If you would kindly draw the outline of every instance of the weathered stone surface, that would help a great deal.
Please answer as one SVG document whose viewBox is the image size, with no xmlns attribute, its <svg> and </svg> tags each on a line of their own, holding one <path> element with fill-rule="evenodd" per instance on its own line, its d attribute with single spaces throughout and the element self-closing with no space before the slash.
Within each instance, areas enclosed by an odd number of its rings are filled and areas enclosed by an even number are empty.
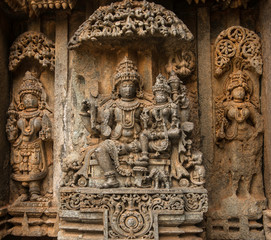
<svg viewBox="0 0 271 240">
<path fill-rule="evenodd" d="M 0 238 L 9 239 L 128 239 L 198 239 L 270 239 L 270 214 L 266 204 L 270 197 L 269 165 L 269 135 L 268 72 L 270 49 L 267 1 L 227 0 L 192 1 L 162 0 L 152 2 L 127 0 L 122 2 L 108 0 L 94 1 L 25 1 L 13 0 L 0 2 L 0 7 L 7 15 L 1 15 L 0 59 L 1 77 L 1 131 L 11 142 L 9 150 L 5 137 L 1 138 L 0 148 L 6 155 L 6 160 L 0 161 Z M 8 49 L 10 45 L 10 74 L 8 75 Z M 11 172 L 7 171 L 10 162 Z"/>
</svg>

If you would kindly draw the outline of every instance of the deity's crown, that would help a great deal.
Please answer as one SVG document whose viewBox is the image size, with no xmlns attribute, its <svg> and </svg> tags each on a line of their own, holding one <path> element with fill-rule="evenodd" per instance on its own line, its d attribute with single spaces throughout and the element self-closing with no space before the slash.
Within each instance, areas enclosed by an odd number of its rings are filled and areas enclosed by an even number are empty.
<svg viewBox="0 0 271 240">
<path fill-rule="evenodd" d="M 120 83 L 124 81 L 128 81 L 129 80 L 135 82 L 141 87 L 141 79 L 136 67 L 134 63 L 126 57 L 120 62 L 120 63 L 117 68 L 116 73 L 114 76 L 114 86 L 116 89 L 116 86 Z"/>
<path fill-rule="evenodd" d="M 156 91 L 160 91 L 167 92 L 169 94 L 171 93 L 171 89 L 169 85 L 168 86 L 167 81 L 165 77 L 160 73 L 156 78 L 156 82 L 154 86 L 153 85 L 152 89 L 155 94 Z"/>
<path fill-rule="evenodd" d="M 228 91 L 232 91 L 234 88 L 241 87 L 242 87 L 246 90 L 244 91 L 248 91 L 250 90 L 248 85 L 249 77 L 249 76 L 240 70 L 237 71 L 233 73 L 229 76 L 229 82 L 227 88 Z"/>
<path fill-rule="evenodd" d="M 175 71 L 172 70 L 170 73 L 170 77 L 169 77 L 168 81 L 169 85 L 171 83 L 178 83 L 182 84 L 183 83 L 177 75 Z"/>
<path fill-rule="evenodd" d="M 32 72 L 27 71 L 25 74 L 24 79 L 23 77 L 23 82 L 20 87 L 19 92 L 20 99 L 26 94 L 30 93 L 36 96 L 40 99 L 42 94 L 42 85 L 38 78 L 36 78 L 36 74 Z"/>
</svg>

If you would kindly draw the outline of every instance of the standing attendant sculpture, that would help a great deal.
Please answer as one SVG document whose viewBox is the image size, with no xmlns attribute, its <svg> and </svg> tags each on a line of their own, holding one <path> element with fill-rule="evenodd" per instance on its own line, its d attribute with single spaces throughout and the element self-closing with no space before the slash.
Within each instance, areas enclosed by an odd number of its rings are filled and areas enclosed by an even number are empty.
<svg viewBox="0 0 271 240">
<path fill-rule="evenodd" d="M 248 198 L 254 193 L 263 191 L 262 189 L 253 184 L 262 181 L 261 170 L 261 154 L 263 125 L 263 120 L 254 103 L 251 98 L 252 90 L 252 84 L 249 76 L 241 71 L 236 72 L 231 74 L 228 80 L 226 91 L 226 98 L 222 101 L 223 115 L 220 122 L 220 126 L 217 131 L 217 143 L 225 149 L 224 161 L 226 161 L 224 166 L 229 166 L 230 178 L 229 192 L 234 196 L 239 195 Z"/>
<path fill-rule="evenodd" d="M 45 178 L 48 169 L 44 146 L 43 142 L 49 140 L 51 137 L 51 123 L 48 115 L 49 113 L 46 107 L 45 96 L 46 96 L 41 83 L 35 76 L 36 75 L 30 72 L 26 72 L 25 76 L 19 90 L 18 97 L 18 104 L 17 108 L 12 102 L 9 108 L 8 113 L 9 118 L 6 127 L 8 139 L 12 144 L 11 162 L 12 168 L 12 178 L 15 182 L 19 183 L 20 193 L 19 201 L 25 201 L 30 199 L 32 201 L 42 201 L 40 185 L 43 178 Z M 28 195 L 27 187 L 30 190 Z"/>
</svg>

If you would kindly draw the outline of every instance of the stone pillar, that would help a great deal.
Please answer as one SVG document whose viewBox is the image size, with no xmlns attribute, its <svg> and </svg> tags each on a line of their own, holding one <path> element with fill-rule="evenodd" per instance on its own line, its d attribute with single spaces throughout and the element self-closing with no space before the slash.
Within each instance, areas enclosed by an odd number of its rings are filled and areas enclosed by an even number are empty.
<svg viewBox="0 0 271 240">
<path fill-rule="evenodd" d="M 213 110 L 212 97 L 212 91 L 211 56 L 210 33 L 210 17 L 208 8 L 199 8 L 197 13 L 198 23 L 198 30 L 197 28 L 198 36 L 198 62 L 202 64 L 198 65 L 199 100 L 200 122 L 200 126 L 202 150 L 204 158 L 204 164 L 206 168 L 207 172 L 207 180 L 208 178 L 209 171 L 213 161 L 214 148 L 213 135 L 213 119 L 212 114 Z M 207 181 L 207 190 L 208 188 L 208 179 Z"/>
<path fill-rule="evenodd" d="M 262 111 L 264 119 L 265 126 L 264 131 L 264 163 L 263 161 L 264 169 L 264 176 L 265 194 L 268 201 L 268 210 L 264 211 L 264 224 L 265 236 L 267 240 L 271 240 L 271 229 L 270 225 L 271 217 L 271 183 L 270 179 L 271 175 L 271 127 L 270 129 L 271 121 L 271 97 L 270 93 L 271 85 L 271 57 L 270 59 L 271 43 L 270 41 L 271 37 L 271 18 L 270 14 L 271 8 L 271 1 L 262 1 L 260 5 L 260 10 L 259 19 L 260 17 L 259 25 L 259 29 L 262 41 L 263 66 L 262 85 Z"/>
<path fill-rule="evenodd" d="M 4 220 L 7 212 L 6 207 L 2 207 L 8 203 L 9 193 L 9 146 L 8 142 L 6 138 L 5 128 L 6 122 L 6 113 L 8 108 L 9 102 L 9 86 L 8 63 L 8 26 L 7 17 L 0 10 L 0 70 L 1 74 L 0 87 L 0 99 L 1 103 L 0 114 L 0 135 L 1 133 L 0 146 L 1 155 L 0 164 L 0 198 L 0 240 L 6 233 L 5 220 Z"/>
<path fill-rule="evenodd" d="M 65 139 L 67 138 L 66 113 L 67 88 L 68 82 L 68 51 L 67 47 L 68 37 L 68 19 L 66 13 L 58 13 L 56 17 L 56 38 L 55 43 L 56 51 L 55 78 L 55 97 L 54 118 L 55 122 L 54 129 L 54 188 L 54 198 L 56 199 L 58 195 L 58 190 L 60 186 L 61 176 L 61 164 L 65 155 L 66 148 L 66 143 Z"/>
</svg>

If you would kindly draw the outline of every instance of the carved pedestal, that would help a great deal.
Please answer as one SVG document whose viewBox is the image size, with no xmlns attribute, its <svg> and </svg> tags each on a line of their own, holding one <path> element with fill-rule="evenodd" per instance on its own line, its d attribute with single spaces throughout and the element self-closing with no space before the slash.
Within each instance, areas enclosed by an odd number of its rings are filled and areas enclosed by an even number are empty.
<svg viewBox="0 0 271 240">
<path fill-rule="evenodd" d="M 7 233 L 7 209 L 6 207 L 2 207 L 1 209 L 0 207 L 0 239 L 2 239 Z"/>
<path fill-rule="evenodd" d="M 8 208 L 8 212 L 11 218 L 7 221 L 11 226 L 9 230 L 9 234 L 15 236 L 39 236 L 39 237 L 43 236 L 56 237 L 58 232 L 58 212 L 57 207 L 52 207 L 50 202 L 43 203 L 41 202 L 37 203 L 31 202 L 26 202 L 24 203 L 20 203 L 20 205 L 11 206 Z"/>
<path fill-rule="evenodd" d="M 207 192 L 203 189 L 161 189 L 157 190 L 151 189 L 126 188 L 110 189 L 103 190 L 86 188 L 61 188 L 61 207 L 60 218 L 61 222 L 60 227 L 59 239 L 65 240 L 72 239 L 80 233 L 81 239 L 154 239 L 156 240 L 171 237 L 170 239 L 183 239 L 182 236 L 188 237 L 195 237 L 192 239 L 200 239 L 199 234 L 203 231 L 201 227 L 194 226 L 203 220 L 203 215 L 207 210 Z"/>
</svg>

